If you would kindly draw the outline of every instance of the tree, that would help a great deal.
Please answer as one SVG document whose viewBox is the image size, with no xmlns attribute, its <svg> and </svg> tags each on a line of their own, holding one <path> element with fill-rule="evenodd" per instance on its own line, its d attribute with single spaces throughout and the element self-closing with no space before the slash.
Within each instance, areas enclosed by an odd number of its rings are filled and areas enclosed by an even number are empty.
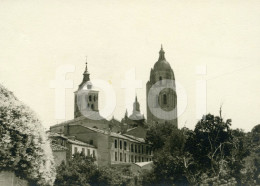
<svg viewBox="0 0 260 186">
<path fill-rule="evenodd" d="M 194 159 L 196 166 L 196 171 L 199 175 L 197 179 L 203 181 L 207 180 L 212 183 L 217 180 L 224 180 L 224 184 L 226 182 L 235 183 L 234 179 L 239 183 L 241 183 L 241 178 L 242 174 L 241 171 L 244 167 L 243 162 L 244 158 L 248 155 L 248 150 L 246 146 L 245 133 L 240 130 L 233 130 L 230 128 L 231 124 L 231 119 L 224 120 L 221 116 L 216 116 L 208 114 L 199 121 L 195 127 L 194 133 L 190 137 L 187 141 L 186 146 L 186 150 L 190 151 Z"/>
<path fill-rule="evenodd" d="M 244 172 L 248 174 L 245 175 L 256 181 L 257 184 L 260 184 L 260 124 L 258 124 L 247 134 L 248 146 L 250 151 L 250 155 L 247 157 L 245 162 L 246 166 Z"/>
<path fill-rule="evenodd" d="M 57 169 L 57 176 L 55 181 L 55 185 L 68 185 L 72 186 L 75 185 L 80 185 L 85 186 L 90 185 L 98 179 L 99 174 L 97 168 L 97 167 L 94 163 L 94 159 L 91 157 L 86 156 L 82 154 L 76 153 L 72 159 L 68 161 L 66 165 L 63 161 L 61 164 Z"/>
<path fill-rule="evenodd" d="M 229 155 L 230 151 L 227 150 L 231 144 L 231 130 L 230 132 L 231 119 L 224 122 L 222 118 L 214 115 L 209 114 L 199 121 L 195 127 L 194 133 L 188 141 L 186 148 L 189 148 L 186 150 L 190 150 L 196 160 L 200 166 L 199 169 L 205 169 L 209 170 L 212 174 L 216 175 L 219 170 L 219 163 L 223 160 L 225 156 Z"/>
<path fill-rule="evenodd" d="M 177 129 L 178 128 L 171 124 L 166 122 L 166 123 L 153 124 L 148 130 L 147 133 L 146 137 L 146 141 L 152 145 L 152 149 L 155 151 L 160 149 L 163 148 L 169 136 L 171 135 L 172 131 Z"/>
<path fill-rule="evenodd" d="M 115 167 L 102 167 L 98 168 L 94 162 L 94 158 L 87 156 L 83 154 L 75 153 L 72 159 L 70 159 L 66 165 L 64 162 L 57 168 L 57 177 L 55 181 L 55 185 L 60 186 L 68 185 L 69 186 L 89 186 L 89 185 L 93 186 L 97 185 L 101 186 L 114 185 L 125 185 L 130 182 L 132 178 L 130 171 L 124 168 L 123 169 L 119 169 Z"/>
<path fill-rule="evenodd" d="M 33 185 L 53 185 L 55 178 L 55 172 L 53 156 L 49 141 L 40 122 L 32 111 L 22 103 L 9 91 L 0 85 L 0 171 L 12 171 L 19 177 L 28 181 Z"/>
<path fill-rule="evenodd" d="M 147 138 L 147 142 L 153 143 L 154 153 L 153 161 L 154 163 L 154 167 L 152 171 L 146 173 L 141 176 L 142 184 L 145 185 L 153 184 L 162 185 L 174 185 L 172 184 L 183 185 L 190 183 L 188 182 L 193 182 L 189 169 L 192 164 L 191 163 L 192 158 L 189 153 L 185 151 L 185 145 L 186 141 L 189 131 L 186 129 L 179 130 L 174 126 L 170 124 L 160 124 L 153 126 L 148 130 L 147 134 L 149 134 Z"/>
<path fill-rule="evenodd" d="M 153 170 L 141 174 L 141 181 L 143 185 L 155 184 L 172 185 L 181 185 L 190 184 L 194 185 L 199 184 L 214 184 L 212 183 L 223 184 L 228 183 L 232 185 L 239 184 L 252 184 L 251 180 L 247 178 L 249 174 L 249 171 L 244 171 L 245 166 L 244 163 L 245 157 L 247 157 L 249 153 L 248 145 L 246 135 L 243 131 L 238 129 L 234 130 L 230 129 L 231 123 L 231 119 L 225 120 L 220 116 L 215 116 L 211 114 L 208 114 L 201 119 L 196 125 L 194 131 L 184 128 L 180 130 L 171 125 L 164 124 L 160 124 L 150 127 L 147 133 L 147 142 L 152 143 L 154 150 L 154 158 L 153 156 L 154 165 Z"/>
</svg>

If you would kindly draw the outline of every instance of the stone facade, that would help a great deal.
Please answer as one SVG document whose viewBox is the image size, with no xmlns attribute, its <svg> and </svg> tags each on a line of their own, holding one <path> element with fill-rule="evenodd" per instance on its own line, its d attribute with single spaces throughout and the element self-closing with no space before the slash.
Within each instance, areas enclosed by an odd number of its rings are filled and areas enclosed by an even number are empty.
<svg viewBox="0 0 260 186">
<path fill-rule="evenodd" d="M 68 160 L 72 158 L 75 153 L 81 153 L 81 152 L 87 156 L 95 157 L 96 158 L 97 153 L 97 149 L 92 145 L 78 140 L 77 141 L 75 136 L 64 136 L 63 134 L 59 134 L 54 132 L 49 132 L 49 137 L 51 141 L 52 149 L 56 166 L 60 165 L 62 162 L 63 160 L 66 164 Z"/>
<path fill-rule="evenodd" d="M 178 127 L 177 112 L 177 96 L 176 92 L 175 79 L 173 71 L 170 65 L 165 58 L 165 53 L 162 47 L 159 53 L 159 57 L 158 61 L 154 65 L 154 66 L 151 70 L 150 74 L 150 78 L 146 85 L 146 92 L 147 100 L 146 98 L 147 106 L 147 123 L 149 124 L 164 123 L 168 122 Z M 168 113 L 173 112 L 170 114 Z"/>
<path fill-rule="evenodd" d="M 72 125 L 69 129 L 69 135 L 74 136 L 77 140 L 88 144 L 92 144 L 96 149 L 96 154 L 97 164 L 101 166 L 105 165 L 109 165 L 122 163 L 141 162 L 152 161 L 152 153 L 150 145 L 146 144 L 143 138 L 137 138 L 133 136 L 125 134 L 125 135 L 112 132 L 95 128 L 88 127 L 80 125 Z"/>
</svg>

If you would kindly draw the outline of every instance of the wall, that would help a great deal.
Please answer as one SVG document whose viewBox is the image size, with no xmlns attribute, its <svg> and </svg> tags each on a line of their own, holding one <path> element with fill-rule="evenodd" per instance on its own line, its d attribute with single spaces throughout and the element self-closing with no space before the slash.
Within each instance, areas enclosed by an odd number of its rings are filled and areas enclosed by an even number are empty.
<svg viewBox="0 0 260 186">
<path fill-rule="evenodd" d="M 89 155 L 93 157 L 93 150 L 96 157 L 97 153 L 97 150 L 95 148 L 83 146 L 73 144 L 71 145 L 72 151 L 72 155 L 75 154 L 75 146 L 77 148 L 77 152 L 80 153 L 84 150 L 82 149 L 85 149 L 85 155 L 88 156 Z M 88 155 L 88 151 L 89 149 L 89 153 Z"/>
<path fill-rule="evenodd" d="M 4 172 L 0 172 L 0 186 L 29 186 L 28 182 L 25 180 L 23 180 L 15 176 L 16 175 L 12 172 L 2 171 Z"/>
<path fill-rule="evenodd" d="M 109 165 L 110 163 L 110 158 L 108 142 L 109 140 L 109 136 L 104 134 L 99 133 L 91 130 L 85 127 L 77 125 L 77 126 L 72 125 L 71 127 L 70 125 L 70 135 L 72 136 L 76 136 L 76 139 L 82 141 L 86 143 L 90 143 L 92 139 L 93 143 L 93 144 L 97 149 L 97 161 L 98 165 Z"/>
<path fill-rule="evenodd" d="M 147 144 L 134 142 L 124 139 L 117 138 L 113 137 L 111 137 L 110 144 L 110 148 L 111 164 L 127 163 L 136 162 L 144 162 L 151 161 L 152 159 L 152 153 L 151 155 L 148 151 L 146 154 L 146 149 L 148 146 Z M 126 151 L 124 148 L 124 141 L 128 143 L 127 144 Z M 122 142 L 122 149 L 120 149 L 120 139 Z M 115 140 L 117 140 L 117 148 L 115 148 Z M 132 143 L 134 148 L 132 153 L 131 146 L 131 145 Z M 122 155 L 122 161 L 120 161 L 120 152 Z M 115 153 L 117 153 L 117 161 L 115 158 Z M 137 147 L 137 151 L 136 152 L 135 147 Z M 139 149 L 139 145 L 140 147 L 140 152 Z M 143 152 L 142 149 L 142 145 L 143 147 Z M 132 155 L 133 157 L 133 162 L 132 159 Z M 126 157 L 126 161 L 125 159 Z"/>
<path fill-rule="evenodd" d="M 62 162 L 63 160 L 66 164 L 66 151 L 65 150 L 63 151 L 53 151 L 54 160 L 55 162 L 55 166 L 59 166 Z"/>
</svg>

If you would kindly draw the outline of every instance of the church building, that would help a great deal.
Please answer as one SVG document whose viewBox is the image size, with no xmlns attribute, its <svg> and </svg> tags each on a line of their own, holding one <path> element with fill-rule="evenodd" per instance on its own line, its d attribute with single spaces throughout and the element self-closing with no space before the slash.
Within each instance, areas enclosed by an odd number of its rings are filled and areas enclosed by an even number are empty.
<svg viewBox="0 0 260 186">
<path fill-rule="evenodd" d="M 147 115 L 147 123 L 149 124 L 166 123 L 170 123 L 178 127 L 177 112 L 177 97 L 176 90 L 174 73 L 169 62 L 167 62 L 165 57 L 165 53 L 162 46 L 159 52 L 159 59 L 154 65 L 150 72 L 150 77 L 146 85 L 146 93 Z"/>
<path fill-rule="evenodd" d="M 139 162 L 147 162 L 152 161 L 153 151 L 152 153 L 151 144 L 146 143 L 145 139 L 149 125 L 169 123 L 177 127 L 177 97 L 175 88 L 175 79 L 173 71 L 169 63 L 165 58 L 165 52 L 161 46 L 158 60 L 151 69 L 149 81 L 147 82 L 146 89 L 147 121 L 141 113 L 137 95 L 133 104 L 133 110 L 129 117 L 127 112 L 122 120 L 118 121 L 113 117 L 110 121 L 102 117 L 99 113 L 99 91 L 92 85 L 90 78 L 90 73 L 88 72 L 87 63 L 83 75 L 83 79 L 78 88 L 74 93 L 74 119 L 67 121 L 61 123 L 50 127 L 50 134 L 56 134 L 51 136 L 56 153 L 67 159 L 72 158 L 74 152 L 89 150 L 89 154 L 96 158 L 97 165 L 114 165 L 118 164 L 123 165 Z M 69 144 L 61 148 L 60 144 L 55 144 L 58 138 L 66 139 Z"/>
</svg>

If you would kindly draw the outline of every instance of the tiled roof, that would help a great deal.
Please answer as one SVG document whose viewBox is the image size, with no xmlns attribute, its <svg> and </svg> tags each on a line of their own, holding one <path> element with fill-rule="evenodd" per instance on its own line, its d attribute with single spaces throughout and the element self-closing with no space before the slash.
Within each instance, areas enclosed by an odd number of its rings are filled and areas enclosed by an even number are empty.
<svg viewBox="0 0 260 186">
<path fill-rule="evenodd" d="M 114 137 L 123 139 L 138 143 L 145 143 L 145 140 L 141 138 L 138 138 L 130 135 L 115 133 L 116 132 L 111 132 L 95 128 L 83 126 L 91 130 L 102 134 L 109 135 Z"/>
<path fill-rule="evenodd" d="M 55 137 L 62 137 L 62 138 L 67 140 L 69 143 L 83 146 L 88 147 L 96 148 L 95 147 L 95 146 L 89 144 L 75 139 L 76 140 L 72 139 L 69 139 L 69 137 L 67 137 L 61 134 L 50 132 L 49 135 L 49 137 L 52 137 L 50 138 Z"/>
<path fill-rule="evenodd" d="M 123 134 L 123 135 L 132 139 L 134 139 L 140 142 L 145 143 L 145 139 L 144 138 L 140 138 L 127 134 Z"/>
<path fill-rule="evenodd" d="M 134 128 L 127 129 L 127 132 L 131 131 L 137 128 L 138 127 L 134 127 Z"/>
<path fill-rule="evenodd" d="M 80 117 L 75 118 L 71 120 L 68 120 L 58 124 L 54 125 L 53 125 L 49 128 L 60 126 L 64 126 L 62 125 L 68 124 L 73 125 L 73 123 L 80 121 L 84 121 L 84 120 L 93 122 L 94 123 L 101 123 L 105 124 L 110 122 L 105 119 L 99 120 L 92 120 L 84 116 L 80 116 Z"/>
<path fill-rule="evenodd" d="M 88 147 L 96 148 L 96 147 L 87 143 L 77 140 L 68 139 L 68 142 L 72 144 L 83 146 Z"/>
<path fill-rule="evenodd" d="M 139 166 L 140 167 L 142 167 L 146 165 L 154 163 L 152 162 L 154 161 L 151 161 L 147 162 L 141 162 L 133 163 Z"/>
<path fill-rule="evenodd" d="M 60 145 L 53 143 L 51 145 L 52 150 L 55 151 L 66 151 L 67 149 L 67 148 L 61 145 Z"/>
<path fill-rule="evenodd" d="M 55 133 L 53 132 L 49 132 L 48 135 L 50 137 L 60 137 L 65 139 L 69 139 L 67 137 L 62 134 Z"/>
</svg>

